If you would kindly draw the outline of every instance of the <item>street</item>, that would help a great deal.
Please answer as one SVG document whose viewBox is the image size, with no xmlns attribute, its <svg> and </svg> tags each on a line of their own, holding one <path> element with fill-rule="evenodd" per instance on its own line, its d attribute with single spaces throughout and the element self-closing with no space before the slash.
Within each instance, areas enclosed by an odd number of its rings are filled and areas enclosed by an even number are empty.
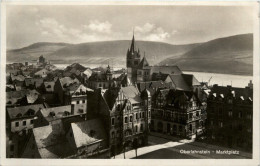
<svg viewBox="0 0 260 166">
<path fill-rule="evenodd" d="M 134 149 L 125 153 L 125 158 L 148 159 L 251 159 L 251 154 L 249 153 L 237 151 L 227 148 L 198 142 L 193 142 L 192 140 L 180 139 L 175 138 L 170 136 L 161 135 L 156 133 L 157 134 L 150 135 L 148 139 L 148 146 L 137 149 L 137 158 Z M 217 154 L 217 150 L 218 151 L 222 152 L 227 150 L 238 153 L 240 154 Z M 124 158 L 124 154 L 119 154 L 114 158 Z"/>
</svg>

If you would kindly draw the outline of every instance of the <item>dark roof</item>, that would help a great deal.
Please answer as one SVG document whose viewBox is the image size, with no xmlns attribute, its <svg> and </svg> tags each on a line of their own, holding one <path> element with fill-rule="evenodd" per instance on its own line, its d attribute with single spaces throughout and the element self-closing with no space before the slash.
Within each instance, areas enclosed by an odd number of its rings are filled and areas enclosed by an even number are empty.
<svg viewBox="0 0 260 166">
<path fill-rule="evenodd" d="M 160 80 L 165 81 L 169 74 L 164 74 L 160 72 L 158 73 L 152 73 L 152 78 L 151 76 L 152 81 L 159 81 Z"/>
<path fill-rule="evenodd" d="M 195 93 L 192 91 L 175 90 L 170 90 L 168 94 L 167 95 L 167 101 L 171 103 L 174 103 L 174 107 L 178 108 L 181 104 L 181 103 L 186 104 L 186 102 L 191 100 L 192 98 L 196 100 L 199 103 L 197 104 L 201 104 L 200 101 Z"/>
<path fill-rule="evenodd" d="M 224 98 L 227 96 L 232 96 L 238 99 L 242 96 L 244 100 L 248 99 L 250 98 L 252 102 L 253 98 L 253 89 L 252 89 L 248 87 L 244 88 L 240 88 L 229 86 L 226 87 L 222 86 L 214 85 L 211 89 L 210 95 L 219 96 L 222 94 Z"/>
<path fill-rule="evenodd" d="M 11 102 L 11 104 L 15 104 L 19 101 L 18 100 L 23 98 L 26 97 L 26 101 L 29 103 L 34 103 L 38 98 L 40 94 L 35 90 L 21 90 L 19 91 L 14 91 L 6 92 L 6 103 Z"/>
<path fill-rule="evenodd" d="M 139 62 L 138 68 L 141 69 L 149 69 L 149 67 L 150 69 L 149 64 L 145 56 L 144 56 L 140 63 Z"/>
<path fill-rule="evenodd" d="M 151 66 L 151 72 L 150 70 L 151 75 L 153 73 L 158 73 L 160 72 L 164 74 L 182 74 L 182 72 L 179 68 L 178 66 Z"/>
<path fill-rule="evenodd" d="M 58 94 L 51 94 L 45 93 L 47 94 L 42 94 L 42 97 L 45 102 L 50 105 L 59 105 L 60 103 L 59 99 L 57 95 Z"/>
<path fill-rule="evenodd" d="M 96 142 L 99 141 L 107 139 L 106 133 L 103 125 L 101 120 L 99 119 L 91 119 L 93 120 L 82 121 L 84 122 L 71 123 L 71 127 L 74 137 L 75 143 L 77 148 L 91 144 Z"/>
<path fill-rule="evenodd" d="M 23 117 L 34 116 L 39 110 L 44 108 L 44 105 L 42 104 L 38 104 L 34 105 L 30 105 L 18 107 L 11 108 L 7 108 L 7 111 L 10 119 L 22 118 Z"/>
<path fill-rule="evenodd" d="M 183 77 L 188 86 L 200 86 L 201 85 L 199 81 L 197 80 L 193 74 L 182 74 Z"/>
<path fill-rule="evenodd" d="M 187 91 L 191 90 L 191 89 L 190 85 L 189 87 L 182 75 L 174 75 L 172 74 L 168 76 L 171 78 L 171 79 L 174 85 L 172 85 L 176 88 L 175 89 L 179 90 L 183 90 Z"/>
<path fill-rule="evenodd" d="M 58 119 L 60 119 L 67 116 L 71 115 L 71 105 L 66 105 L 68 106 L 64 106 L 54 107 L 41 109 L 40 111 L 44 118 L 48 121 L 52 121 Z"/>
<path fill-rule="evenodd" d="M 146 88 L 151 94 L 151 96 L 153 96 L 157 90 L 157 89 L 161 88 L 165 88 L 169 89 L 173 88 L 172 83 L 166 83 L 162 81 L 150 81 L 148 82 L 141 82 L 137 83 L 137 86 L 140 92 L 141 92 Z"/>
<path fill-rule="evenodd" d="M 73 151 L 69 143 L 66 139 L 66 137 L 64 134 L 64 132 L 61 121 L 59 122 L 61 123 L 57 123 L 50 125 L 42 127 L 35 128 L 33 129 L 33 133 L 38 150 L 41 157 L 42 158 L 64 158 L 73 154 Z"/>
<path fill-rule="evenodd" d="M 116 99 L 118 96 L 119 90 L 121 89 L 117 88 L 111 88 L 107 90 L 106 90 L 103 96 L 104 99 L 108 106 L 110 110 L 112 109 L 115 103 Z"/>
<path fill-rule="evenodd" d="M 73 73 L 74 73 L 78 70 L 81 72 L 85 71 L 87 68 L 78 63 L 75 63 L 71 64 L 69 67 L 68 65 L 64 71 L 69 71 Z"/>
</svg>

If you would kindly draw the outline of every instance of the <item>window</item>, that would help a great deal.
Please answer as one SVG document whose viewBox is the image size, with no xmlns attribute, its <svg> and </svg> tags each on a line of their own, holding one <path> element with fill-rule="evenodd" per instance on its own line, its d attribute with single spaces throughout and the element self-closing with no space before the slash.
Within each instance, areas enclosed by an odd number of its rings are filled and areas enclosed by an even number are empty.
<svg viewBox="0 0 260 166">
<path fill-rule="evenodd" d="M 141 118 L 142 118 L 141 113 L 140 111 L 139 116 Z"/>
<path fill-rule="evenodd" d="M 180 124 L 179 128 L 179 132 L 182 132 L 182 126 Z"/>
<path fill-rule="evenodd" d="M 23 121 L 23 126 L 26 126 L 26 121 Z"/>
<path fill-rule="evenodd" d="M 189 113 L 189 119 L 191 119 L 193 115 L 192 113 Z"/>
<path fill-rule="evenodd" d="M 142 112 L 142 118 L 144 118 L 144 112 Z"/>
<path fill-rule="evenodd" d="M 196 111 L 196 116 L 199 116 L 199 111 Z"/>
<path fill-rule="evenodd" d="M 135 132 L 138 132 L 138 126 L 136 124 L 135 128 Z"/>
<path fill-rule="evenodd" d="M 239 112 L 238 117 L 238 118 L 242 118 L 242 112 Z"/>
<path fill-rule="evenodd" d="M 82 100 L 82 103 L 85 103 L 85 100 Z"/>
<path fill-rule="evenodd" d="M 14 145 L 11 145 L 10 147 L 10 151 L 14 151 Z"/>
<path fill-rule="evenodd" d="M 136 119 L 138 119 L 138 113 L 136 113 Z"/>
<path fill-rule="evenodd" d="M 228 115 L 230 117 L 232 117 L 232 110 L 229 110 Z"/>
<path fill-rule="evenodd" d="M 83 113 L 84 112 L 83 109 L 79 109 L 78 111 L 79 113 Z"/>
<path fill-rule="evenodd" d="M 112 118 L 111 120 L 111 124 L 113 127 L 114 123 L 114 118 Z"/>
<path fill-rule="evenodd" d="M 18 127 L 19 126 L 19 122 L 15 122 L 15 127 Z"/>
<path fill-rule="evenodd" d="M 125 117 L 125 123 L 128 123 L 128 117 Z"/>
<path fill-rule="evenodd" d="M 32 120 L 30 120 L 30 124 L 33 124 L 34 121 Z"/>
<path fill-rule="evenodd" d="M 75 102 L 78 104 L 79 104 L 79 101 Z"/>
<path fill-rule="evenodd" d="M 143 131 L 143 124 L 141 124 L 140 131 Z"/>
<path fill-rule="evenodd" d="M 130 116 L 130 122 L 132 122 L 132 116 Z"/>
<path fill-rule="evenodd" d="M 223 127 L 223 122 L 219 122 L 219 127 L 223 128 L 221 127 Z"/>
<path fill-rule="evenodd" d="M 73 104 L 71 104 L 71 112 L 74 112 L 74 109 L 75 105 Z"/>
<path fill-rule="evenodd" d="M 232 104 L 232 99 L 229 99 L 228 102 L 230 104 Z"/>
</svg>

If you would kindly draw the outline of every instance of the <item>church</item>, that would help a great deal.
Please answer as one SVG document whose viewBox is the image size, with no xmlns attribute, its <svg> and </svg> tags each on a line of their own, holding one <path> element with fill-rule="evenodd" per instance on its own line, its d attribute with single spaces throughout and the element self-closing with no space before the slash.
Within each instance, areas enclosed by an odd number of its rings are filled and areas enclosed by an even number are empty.
<svg viewBox="0 0 260 166">
<path fill-rule="evenodd" d="M 133 34 L 133 36 L 131 44 L 130 49 L 127 50 L 126 64 L 127 68 L 127 76 L 130 83 L 131 84 L 139 83 L 140 82 L 153 81 L 152 79 L 152 75 L 157 74 L 155 75 L 166 74 L 172 74 L 177 75 L 182 74 L 182 71 L 177 67 L 179 66 L 150 66 L 147 60 L 145 54 L 142 59 L 141 57 L 140 50 L 136 48 L 135 38 Z"/>
</svg>

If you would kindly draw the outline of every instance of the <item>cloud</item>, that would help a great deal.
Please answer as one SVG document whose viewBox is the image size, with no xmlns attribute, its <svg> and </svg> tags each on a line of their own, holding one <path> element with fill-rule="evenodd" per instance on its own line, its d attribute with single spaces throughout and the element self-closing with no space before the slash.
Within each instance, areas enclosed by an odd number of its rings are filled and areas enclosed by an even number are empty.
<svg viewBox="0 0 260 166">
<path fill-rule="evenodd" d="M 57 40 L 57 41 L 70 42 L 76 43 L 85 42 L 99 41 L 110 40 L 116 35 L 120 36 L 121 34 L 114 32 L 110 34 L 112 26 L 112 24 L 107 21 L 105 22 L 101 22 L 98 20 L 93 20 L 87 25 L 83 25 L 83 24 L 78 26 L 77 29 L 69 26 L 66 26 L 55 19 L 53 18 L 42 18 L 35 23 L 40 30 L 41 31 L 41 35 L 47 38 L 49 38 Z"/>
<path fill-rule="evenodd" d="M 153 24 L 148 23 L 144 24 L 141 28 L 141 26 L 137 26 L 134 28 L 135 32 L 140 33 L 148 33 L 152 31 L 155 27 L 155 25 Z"/>
<path fill-rule="evenodd" d="M 111 31 L 112 25 L 111 23 L 107 21 L 103 22 L 101 22 L 98 20 L 91 20 L 89 25 L 84 25 L 85 28 L 95 32 L 104 33 L 110 33 Z"/>
<path fill-rule="evenodd" d="M 158 27 L 154 24 L 148 23 L 146 23 L 142 26 L 136 26 L 135 29 L 135 34 L 136 34 L 141 37 L 140 38 L 144 40 L 155 41 L 164 41 L 170 37 L 171 35 L 171 33 L 166 32 L 162 27 Z"/>
</svg>

